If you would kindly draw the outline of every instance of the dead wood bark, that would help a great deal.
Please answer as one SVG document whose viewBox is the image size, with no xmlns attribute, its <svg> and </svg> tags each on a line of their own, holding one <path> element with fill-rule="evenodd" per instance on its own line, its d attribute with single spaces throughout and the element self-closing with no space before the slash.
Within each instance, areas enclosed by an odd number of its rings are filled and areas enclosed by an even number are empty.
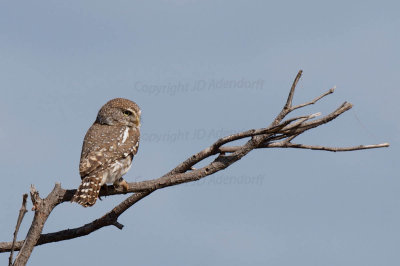
<svg viewBox="0 0 400 266">
<path fill-rule="evenodd" d="M 220 171 L 228 167 L 245 156 L 254 149 L 267 148 L 296 148 L 336 152 L 341 151 L 351 151 L 376 148 L 389 147 L 388 143 L 369 145 L 362 145 L 351 147 L 331 147 L 293 143 L 292 141 L 298 136 L 311 129 L 328 123 L 353 107 L 351 103 L 345 102 L 325 117 L 318 113 L 295 117 L 284 120 L 292 111 L 317 103 L 321 99 L 334 92 L 334 87 L 309 102 L 293 106 L 293 99 L 296 86 L 302 75 L 301 69 L 295 79 L 289 93 L 286 103 L 280 112 L 268 127 L 259 129 L 253 129 L 221 138 L 205 149 L 191 156 L 164 175 L 156 179 L 139 182 L 128 183 L 129 187 L 127 191 L 109 186 L 107 190 L 101 190 L 100 196 L 131 193 L 133 194 L 101 217 L 89 223 L 79 227 L 46 234 L 42 234 L 43 226 L 54 208 L 59 204 L 70 201 L 76 190 L 64 190 L 58 182 L 51 193 L 44 199 L 40 198 L 38 192 L 33 185 L 31 189 L 31 197 L 35 213 L 32 224 L 24 241 L 0 242 L 0 252 L 9 252 L 13 250 L 20 250 L 13 265 L 25 265 L 29 258 L 35 246 L 53 242 L 71 239 L 87 235 L 103 227 L 113 225 L 122 230 L 123 225 L 118 222 L 118 217 L 133 205 L 156 190 L 170 186 L 196 181 Z M 196 164 L 214 155 L 219 155 L 211 163 L 198 169 L 194 168 Z M 229 142 L 247 138 L 247 142 L 240 146 L 228 146 Z"/>
</svg>

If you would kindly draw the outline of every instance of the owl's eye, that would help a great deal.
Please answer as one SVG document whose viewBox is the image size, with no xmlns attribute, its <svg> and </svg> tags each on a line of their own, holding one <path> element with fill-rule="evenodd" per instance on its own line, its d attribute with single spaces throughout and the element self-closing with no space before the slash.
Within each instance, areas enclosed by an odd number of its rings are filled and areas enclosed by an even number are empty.
<svg viewBox="0 0 400 266">
<path fill-rule="evenodd" d="M 124 110 L 123 113 L 124 115 L 128 116 L 132 115 L 132 112 L 128 110 Z"/>
</svg>

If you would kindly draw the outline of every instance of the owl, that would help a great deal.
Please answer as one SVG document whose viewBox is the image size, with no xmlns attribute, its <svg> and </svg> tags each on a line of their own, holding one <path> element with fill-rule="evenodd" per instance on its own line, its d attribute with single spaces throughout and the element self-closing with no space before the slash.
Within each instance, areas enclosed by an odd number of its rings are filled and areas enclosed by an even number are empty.
<svg viewBox="0 0 400 266">
<path fill-rule="evenodd" d="M 99 111 L 96 120 L 86 133 L 83 143 L 79 167 L 79 170 L 82 181 L 71 201 L 76 202 L 85 207 L 94 205 L 98 197 L 101 186 L 111 183 L 116 187 L 121 186 L 125 191 L 128 187 L 126 182 L 122 177 L 130 169 L 133 158 L 136 154 L 139 147 L 141 110 L 136 103 L 127 99 L 119 98 L 108 101 Z"/>
</svg>

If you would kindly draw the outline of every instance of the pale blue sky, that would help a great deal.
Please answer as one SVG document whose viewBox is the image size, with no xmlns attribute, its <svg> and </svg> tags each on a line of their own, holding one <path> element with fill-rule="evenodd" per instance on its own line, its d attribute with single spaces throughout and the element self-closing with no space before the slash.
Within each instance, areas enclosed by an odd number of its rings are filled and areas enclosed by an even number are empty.
<svg viewBox="0 0 400 266">
<path fill-rule="evenodd" d="M 400 190 L 398 154 L 400 138 L 398 77 L 400 72 L 399 3 L 395 1 L 173 1 L 160 1 L 48 1 L 30 2 L 0 1 L 0 132 L 2 181 L 0 231 L 0 241 L 11 240 L 22 195 L 34 183 L 43 197 L 50 192 L 55 182 L 61 182 L 64 188 L 75 188 L 79 183 L 78 165 L 82 139 L 100 107 L 110 98 L 125 97 L 136 101 L 142 109 L 142 142 L 132 169 L 125 177 L 129 181 L 157 178 L 189 156 L 209 145 L 220 136 L 247 129 L 267 126 L 283 105 L 293 78 L 299 69 L 305 70 L 295 97 L 295 104 L 311 99 L 335 85 L 336 93 L 299 113 L 329 112 L 345 101 L 353 102 L 354 108 L 338 119 L 299 138 L 302 143 L 337 146 L 390 142 L 392 146 L 388 149 L 340 153 L 276 149 L 255 151 L 228 169 L 197 184 L 181 185 L 156 192 L 133 207 L 119 218 L 125 226 L 122 231 L 112 227 L 102 229 L 87 237 L 36 247 L 29 265 L 239 265 L 327 265 L 400 265 L 398 246 L 400 239 Z M 51 232 L 83 225 L 102 215 L 125 197 L 108 197 L 89 209 L 67 203 L 55 208 L 43 231 Z M 30 211 L 26 216 L 19 237 L 24 237 L 33 215 Z M 234 87 L 239 81 L 259 85 Z M 8 254 L 0 254 L 0 262 L 7 263 Z"/>
</svg>

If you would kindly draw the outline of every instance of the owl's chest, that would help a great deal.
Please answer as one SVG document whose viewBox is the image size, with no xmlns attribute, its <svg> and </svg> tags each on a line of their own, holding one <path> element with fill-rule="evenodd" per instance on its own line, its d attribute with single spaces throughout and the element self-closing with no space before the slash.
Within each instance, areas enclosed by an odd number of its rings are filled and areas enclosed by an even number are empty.
<svg viewBox="0 0 400 266">
<path fill-rule="evenodd" d="M 110 164 L 110 165 L 103 173 L 101 184 L 101 185 L 106 184 L 111 184 L 115 182 L 129 171 L 132 162 L 132 158 L 131 156 L 127 156 L 127 157 L 117 160 Z"/>
</svg>

